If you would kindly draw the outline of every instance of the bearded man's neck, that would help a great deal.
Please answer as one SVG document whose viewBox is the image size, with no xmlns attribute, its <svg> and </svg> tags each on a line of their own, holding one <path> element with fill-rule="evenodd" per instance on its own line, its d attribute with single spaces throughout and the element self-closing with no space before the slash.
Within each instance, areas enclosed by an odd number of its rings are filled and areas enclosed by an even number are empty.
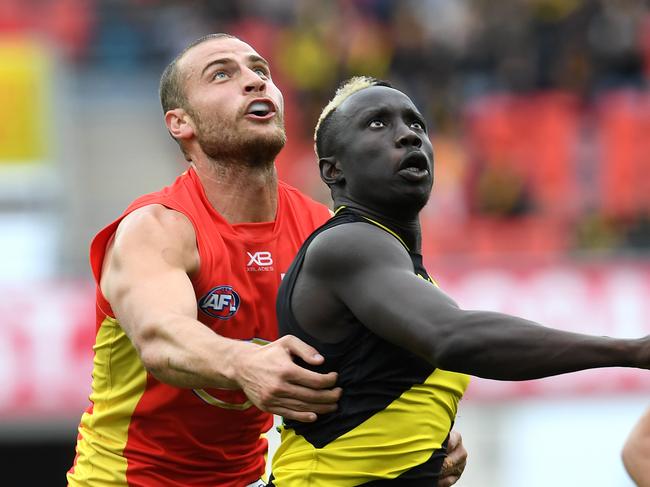
<svg viewBox="0 0 650 487">
<path fill-rule="evenodd" d="M 223 161 L 203 160 L 192 163 L 201 181 L 208 199 L 214 208 L 231 224 L 250 222 L 274 221 L 277 209 L 277 188 L 278 184 L 277 173 L 273 161 L 267 163 L 258 161 L 253 165 L 235 161 Z"/>
</svg>

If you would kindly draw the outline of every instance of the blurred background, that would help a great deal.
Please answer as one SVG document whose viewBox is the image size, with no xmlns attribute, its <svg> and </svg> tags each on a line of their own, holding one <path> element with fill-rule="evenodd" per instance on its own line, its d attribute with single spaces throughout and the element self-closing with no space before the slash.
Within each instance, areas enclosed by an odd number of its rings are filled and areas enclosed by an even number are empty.
<svg viewBox="0 0 650 487">
<path fill-rule="evenodd" d="M 318 115 L 340 81 L 357 73 L 388 79 L 412 97 L 428 119 L 436 157 L 435 193 L 422 216 L 425 262 L 442 287 L 464 307 L 506 311 L 564 329 L 620 337 L 650 334 L 650 4 L 643 0 L 341 0 L 326 2 L 311 0 L 1 0 L 0 5 L 0 104 L 5 115 L 0 129 L 0 456 L 8 466 L 29 466 L 32 485 L 65 485 L 65 472 L 73 460 L 76 424 L 88 401 L 94 327 L 94 291 L 88 264 L 88 244 L 96 232 L 119 215 L 134 197 L 169 184 L 186 165 L 165 129 L 157 94 L 158 78 L 168 62 L 190 42 L 208 32 L 229 32 L 250 43 L 271 62 L 273 78 L 285 95 L 288 144 L 277 161 L 281 177 L 323 202 L 330 200 L 317 175 L 311 136 Z M 622 443 L 636 419 L 650 403 L 650 373 L 620 369 L 602 369 L 532 382 L 504 383 L 474 379 L 456 420 L 471 457 L 459 487 L 632 487 L 618 458 Z"/>
</svg>

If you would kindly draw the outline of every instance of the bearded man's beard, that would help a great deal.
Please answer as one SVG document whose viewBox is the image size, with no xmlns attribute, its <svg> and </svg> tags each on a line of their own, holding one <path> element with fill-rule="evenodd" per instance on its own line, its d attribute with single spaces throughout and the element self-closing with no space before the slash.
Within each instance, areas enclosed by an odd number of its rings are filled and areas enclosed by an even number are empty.
<svg viewBox="0 0 650 487">
<path fill-rule="evenodd" d="M 232 162 L 243 163 L 252 167 L 263 166 L 271 164 L 286 142 L 286 135 L 282 118 L 280 114 L 272 123 L 275 130 L 259 133 L 238 129 L 234 123 L 222 120 L 218 122 L 206 121 L 195 113 L 194 117 L 197 122 L 197 140 L 204 153 L 212 159 L 226 163 Z"/>
</svg>

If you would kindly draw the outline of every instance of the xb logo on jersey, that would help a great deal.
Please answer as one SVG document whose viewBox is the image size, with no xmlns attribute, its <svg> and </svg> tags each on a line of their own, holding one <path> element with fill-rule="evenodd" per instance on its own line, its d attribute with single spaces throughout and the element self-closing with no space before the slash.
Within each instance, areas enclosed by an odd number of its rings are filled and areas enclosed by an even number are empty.
<svg viewBox="0 0 650 487">
<path fill-rule="evenodd" d="M 247 252 L 248 262 L 246 267 L 247 271 L 273 271 L 273 260 L 271 252 L 267 251 L 259 251 L 254 253 Z"/>
<path fill-rule="evenodd" d="M 213 288 L 203 297 L 198 302 L 199 308 L 206 314 L 212 317 L 224 320 L 228 319 L 235 315 L 240 305 L 240 298 L 237 292 L 231 286 L 225 285 L 221 285 Z"/>
<path fill-rule="evenodd" d="M 273 265 L 273 260 L 270 252 L 266 251 L 262 251 L 260 252 L 256 252 L 252 255 L 249 251 L 247 253 L 249 260 L 247 266 L 257 265 L 260 266 L 268 266 Z"/>
</svg>

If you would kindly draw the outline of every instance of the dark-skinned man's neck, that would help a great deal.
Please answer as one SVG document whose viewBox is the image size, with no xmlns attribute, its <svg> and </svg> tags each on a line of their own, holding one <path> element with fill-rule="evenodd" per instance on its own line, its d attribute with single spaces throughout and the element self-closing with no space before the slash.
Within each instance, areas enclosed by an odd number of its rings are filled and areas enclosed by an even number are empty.
<svg viewBox="0 0 650 487">
<path fill-rule="evenodd" d="M 420 253 L 421 249 L 421 228 L 419 218 L 419 212 L 406 212 L 393 214 L 364 205 L 360 204 L 345 197 L 336 197 L 334 200 L 334 209 L 344 206 L 367 218 L 375 221 L 387 227 L 399 235 L 404 241 L 411 252 Z"/>
<path fill-rule="evenodd" d="M 277 174 L 273 161 L 253 165 L 237 161 L 227 161 L 199 160 L 191 162 L 204 188 L 207 197 L 212 206 L 231 224 L 254 222 L 266 222 L 274 220 L 277 212 L 278 183 Z"/>
</svg>

